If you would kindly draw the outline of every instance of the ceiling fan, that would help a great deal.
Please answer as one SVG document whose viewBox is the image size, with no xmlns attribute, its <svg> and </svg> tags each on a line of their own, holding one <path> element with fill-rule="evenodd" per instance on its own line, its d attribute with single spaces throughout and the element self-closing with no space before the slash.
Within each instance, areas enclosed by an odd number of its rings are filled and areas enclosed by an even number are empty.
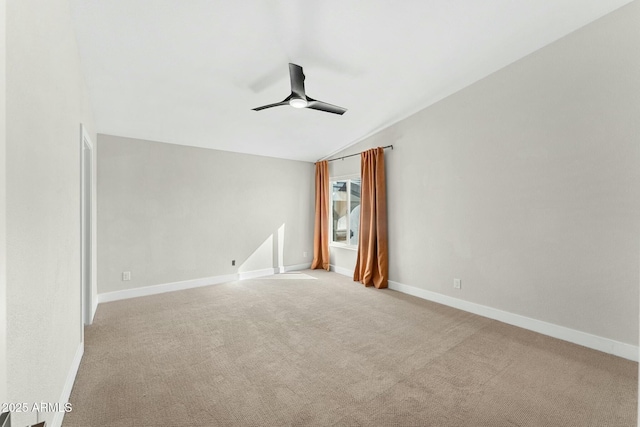
<svg viewBox="0 0 640 427">
<path fill-rule="evenodd" d="M 341 115 L 345 113 L 347 109 L 311 98 L 306 95 L 304 85 L 305 76 L 302 67 L 293 63 L 289 63 L 289 69 L 291 85 L 291 94 L 281 102 L 262 106 L 253 109 L 254 111 L 258 111 L 276 106 L 289 105 L 295 108 L 308 108 L 327 112 Z"/>
</svg>

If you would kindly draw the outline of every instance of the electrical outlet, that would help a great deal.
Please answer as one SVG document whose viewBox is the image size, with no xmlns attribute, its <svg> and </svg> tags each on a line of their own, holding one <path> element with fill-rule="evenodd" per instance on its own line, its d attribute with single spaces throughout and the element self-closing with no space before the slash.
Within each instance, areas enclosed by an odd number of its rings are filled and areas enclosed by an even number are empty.
<svg viewBox="0 0 640 427">
<path fill-rule="evenodd" d="M 457 289 L 461 289 L 461 279 L 454 279 L 454 288 Z"/>
<path fill-rule="evenodd" d="M 130 271 L 126 271 L 122 273 L 122 281 L 130 281 L 131 279 L 131 273 Z"/>
<path fill-rule="evenodd" d="M 232 266 L 235 266 L 236 265 L 236 261 L 234 260 L 232 260 L 231 263 Z"/>
</svg>

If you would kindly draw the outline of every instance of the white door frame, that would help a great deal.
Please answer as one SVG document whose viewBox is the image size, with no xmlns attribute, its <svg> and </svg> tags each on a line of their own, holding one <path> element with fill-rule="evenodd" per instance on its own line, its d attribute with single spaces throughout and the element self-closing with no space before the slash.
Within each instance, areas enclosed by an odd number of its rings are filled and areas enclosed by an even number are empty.
<svg viewBox="0 0 640 427">
<path fill-rule="evenodd" d="M 81 123 L 80 142 L 81 184 L 81 204 L 80 208 L 81 218 L 81 310 L 82 316 L 81 321 L 82 335 L 84 332 L 84 325 L 90 325 L 93 320 L 94 310 L 93 303 L 94 296 L 92 290 L 93 262 L 93 244 L 94 240 L 93 225 L 93 208 L 92 206 L 94 197 L 93 184 L 94 167 L 93 162 L 93 147 L 88 133 L 85 127 Z"/>
</svg>

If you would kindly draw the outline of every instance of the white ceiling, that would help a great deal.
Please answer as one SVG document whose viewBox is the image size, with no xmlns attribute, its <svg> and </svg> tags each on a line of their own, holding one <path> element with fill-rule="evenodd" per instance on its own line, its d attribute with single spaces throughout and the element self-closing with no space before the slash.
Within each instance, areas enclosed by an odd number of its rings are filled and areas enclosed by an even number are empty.
<svg viewBox="0 0 640 427">
<path fill-rule="evenodd" d="M 91 98 L 97 132 L 164 142 L 308 161 L 314 161 L 357 141 L 445 97 L 623 5 L 630 0 L 371 0 L 365 1 L 329 0 L 71 0 L 81 59 Z M 349 109 L 343 116 L 285 106 L 254 112 L 252 108 L 282 100 L 290 94 L 288 62 L 304 66 L 307 95 Z"/>
</svg>

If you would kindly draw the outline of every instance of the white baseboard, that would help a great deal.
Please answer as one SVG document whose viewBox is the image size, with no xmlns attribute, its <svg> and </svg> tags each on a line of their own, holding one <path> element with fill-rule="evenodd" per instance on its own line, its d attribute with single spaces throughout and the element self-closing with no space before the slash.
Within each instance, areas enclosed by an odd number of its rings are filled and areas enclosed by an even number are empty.
<svg viewBox="0 0 640 427">
<path fill-rule="evenodd" d="M 353 270 L 351 270 L 344 268 L 332 265 L 330 265 L 330 271 L 333 271 L 339 274 L 350 277 L 353 277 Z"/>
<path fill-rule="evenodd" d="M 98 297 L 94 298 L 92 298 L 91 317 L 90 320 L 90 324 L 92 324 L 95 317 L 95 314 L 98 306 L 99 300 L 98 302 Z"/>
<path fill-rule="evenodd" d="M 550 323 L 456 298 L 412 286 L 389 280 L 389 289 L 397 291 L 465 311 L 496 320 L 569 342 L 634 361 L 639 361 L 639 347 Z M 353 271 L 332 265 L 330 270 L 342 275 L 353 277 Z"/>
<path fill-rule="evenodd" d="M 306 263 L 302 264 L 299 264 L 287 266 L 284 266 L 284 270 L 281 266 L 280 270 L 280 274 L 281 273 L 292 271 L 296 271 L 310 269 L 311 267 L 311 263 Z"/>
<path fill-rule="evenodd" d="M 224 283 L 240 280 L 244 280 L 262 277 L 278 273 L 281 268 L 279 267 L 238 273 L 183 281 L 157 285 L 122 290 L 98 294 L 96 300 L 96 309 L 98 304 L 102 303 L 157 294 Z M 298 265 L 284 266 L 284 272 L 289 271 L 300 270 L 310 268 L 310 264 L 296 264 Z M 92 312 L 95 314 L 95 307 Z"/>
<path fill-rule="evenodd" d="M 231 274 L 229 275 L 224 275 L 183 281 L 157 285 L 134 288 L 98 294 L 98 303 L 102 303 L 157 294 L 187 289 L 218 284 L 239 280 L 239 274 Z"/>
<path fill-rule="evenodd" d="M 68 373 L 63 390 L 60 397 L 59 402 L 62 408 L 68 402 L 82 358 L 84 351 L 84 342 L 80 342 L 77 349 Z M 66 412 L 56 412 L 52 421 L 51 427 L 61 427 L 65 413 Z"/>
<path fill-rule="evenodd" d="M 637 362 L 639 347 L 628 344 L 565 327 L 486 306 L 452 297 L 393 281 L 389 281 L 389 288 L 400 292 L 469 312 L 556 338 Z"/>
<path fill-rule="evenodd" d="M 267 269 L 257 270 L 246 272 L 242 272 L 238 273 L 238 280 L 244 280 L 262 277 L 277 274 L 279 268 L 269 268 Z"/>
</svg>

